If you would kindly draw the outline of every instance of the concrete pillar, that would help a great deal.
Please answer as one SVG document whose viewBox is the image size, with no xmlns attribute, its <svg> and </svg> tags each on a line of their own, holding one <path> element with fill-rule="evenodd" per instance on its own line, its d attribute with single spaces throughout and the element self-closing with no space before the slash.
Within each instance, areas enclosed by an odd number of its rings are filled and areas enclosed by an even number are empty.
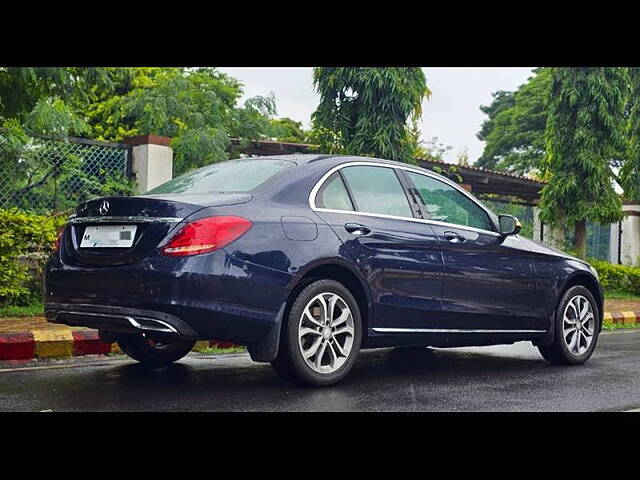
<svg viewBox="0 0 640 480">
<path fill-rule="evenodd" d="M 563 228 L 559 226 L 544 225 L 544 243 L 552 247 L 561 250 L 566 250 L 565 237 L 565 232 Z"/>
<path fill-rule="evenodd" d="M 124 143 L 132 145 L 132 174 L 137 186 L 137 193 L 144 193 L 153 188 L 172 179 L 173 173 L 173 152 L 170 146 L 171 138 L 154 135 L 142 135 L 124 140 Z"/>
<path fill-rule="evenodd" d="M 619 260 L 619 250 L 620 228 L 620 222 L 610 224 L 610 246 L 609 259 L 610 263 L 614 264 L 618 264 Z"/>
<path fill-rule="evenodd" d="M 640 205 L 623 205 L 623 210 L 624 218 L 622 222 L 621 257 L 621 263 L 624 265 L 640 266 Z"/>
</svg>

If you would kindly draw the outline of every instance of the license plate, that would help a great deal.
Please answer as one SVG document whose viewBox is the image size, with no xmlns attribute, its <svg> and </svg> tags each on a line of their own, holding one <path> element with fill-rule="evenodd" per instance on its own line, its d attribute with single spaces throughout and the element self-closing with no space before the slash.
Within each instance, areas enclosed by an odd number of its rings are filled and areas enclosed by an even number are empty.
<svg viewBox="0 0 640 480">
<path fill-rule="evenodd" d="M 101 226 L 86 226 L 80 246 L 82 248 L 127 248 L 132 246 L 137 226 L 133 225 L 106 225 Z"/>
</svg>

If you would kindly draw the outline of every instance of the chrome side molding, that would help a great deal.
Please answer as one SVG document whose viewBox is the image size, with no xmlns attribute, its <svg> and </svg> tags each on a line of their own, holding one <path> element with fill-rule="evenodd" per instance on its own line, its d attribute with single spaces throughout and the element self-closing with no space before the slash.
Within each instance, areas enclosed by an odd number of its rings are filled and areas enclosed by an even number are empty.
<svg viewBox="0 0 640 480">
<path fill-rule="evenodd" d="M 492 333 L 546 333 L 546 330 L 523 330 L 489 329 L 432 329 L 424 328 L 426 329 L 414 328 L 373 328 L 374 331 L 380 333 Z"/>
</svg>

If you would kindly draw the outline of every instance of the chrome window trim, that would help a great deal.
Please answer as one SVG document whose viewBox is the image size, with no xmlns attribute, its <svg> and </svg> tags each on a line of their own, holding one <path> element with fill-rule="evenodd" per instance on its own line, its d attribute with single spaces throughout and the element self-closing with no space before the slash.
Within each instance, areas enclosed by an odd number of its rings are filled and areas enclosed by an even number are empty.
<svg viewBox="0 0 640 480">
<path fill-rule="evenodd" d="M 309 196 L 309 205 L 312 210 L 317 212 L 336 213 L 394 219 L 437 225 L 462 229 L 482 233 L 487 233 L 499 237 L 500 235 L 498 232 L 467 226 L 427 219 L 420 219 L 413 217 L 405 217 L 364 212 L 328 209 L 316 207 L 315 202 L 316 195 L 323 184 L 333 173 L 347 167 L 354 166 L 370 166 L 403 170 L 423 175 L 442 182 L 450 186 L 470 199 L 483 211 L 491 218 L 495 215 L 490 211 L 468 192 L 460 187 L 449 179 L 439 177 L 426 170 L 405 166 L 388 165 L 383 163 L 360 161 L 347 162 L 336 166 L 325 173 L 312 189 Z"/>
<path fill-rule="evenodd" d="M 423 329 L 417 328 L 373 328 L 374 331 L 380 333 L 546 333 L 546 330 L 511 330 L 489 329 L 431 329 L 427 328 Z"/>
<path fill-rule="evenodd" d="M 180 217 L 155 217 L 133 216 L 103 216 L 101 217 L 77 217 L 69 219 L 69 223 L 73 224 L 96 223 L 179 223 L 184 219 Z"/>
</svg>

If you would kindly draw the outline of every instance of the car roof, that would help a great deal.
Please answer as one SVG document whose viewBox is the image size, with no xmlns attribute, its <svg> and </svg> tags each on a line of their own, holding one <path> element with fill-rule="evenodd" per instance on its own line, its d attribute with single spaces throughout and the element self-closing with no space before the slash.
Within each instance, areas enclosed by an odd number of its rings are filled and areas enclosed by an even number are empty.
<svg viewBox="0 0 640 480">
<path fill-rule="evenodd" d="M 288 155 L 280 155 L 256 157 L 250 157 L 253 159 L 279 159 L 294 162 L 297 166 L 312 167 L 317 167 L 320 169 L 329 169 L 344 163 L 357 162 L 377 163 L 391 167 L 398 167 L 413 168 L 449 182 L 449 179 L 433 171 L 417 165 L 396 161 L 370 157 L 351 155 L 310 154 L 290 154 Z"/>
</svg>

